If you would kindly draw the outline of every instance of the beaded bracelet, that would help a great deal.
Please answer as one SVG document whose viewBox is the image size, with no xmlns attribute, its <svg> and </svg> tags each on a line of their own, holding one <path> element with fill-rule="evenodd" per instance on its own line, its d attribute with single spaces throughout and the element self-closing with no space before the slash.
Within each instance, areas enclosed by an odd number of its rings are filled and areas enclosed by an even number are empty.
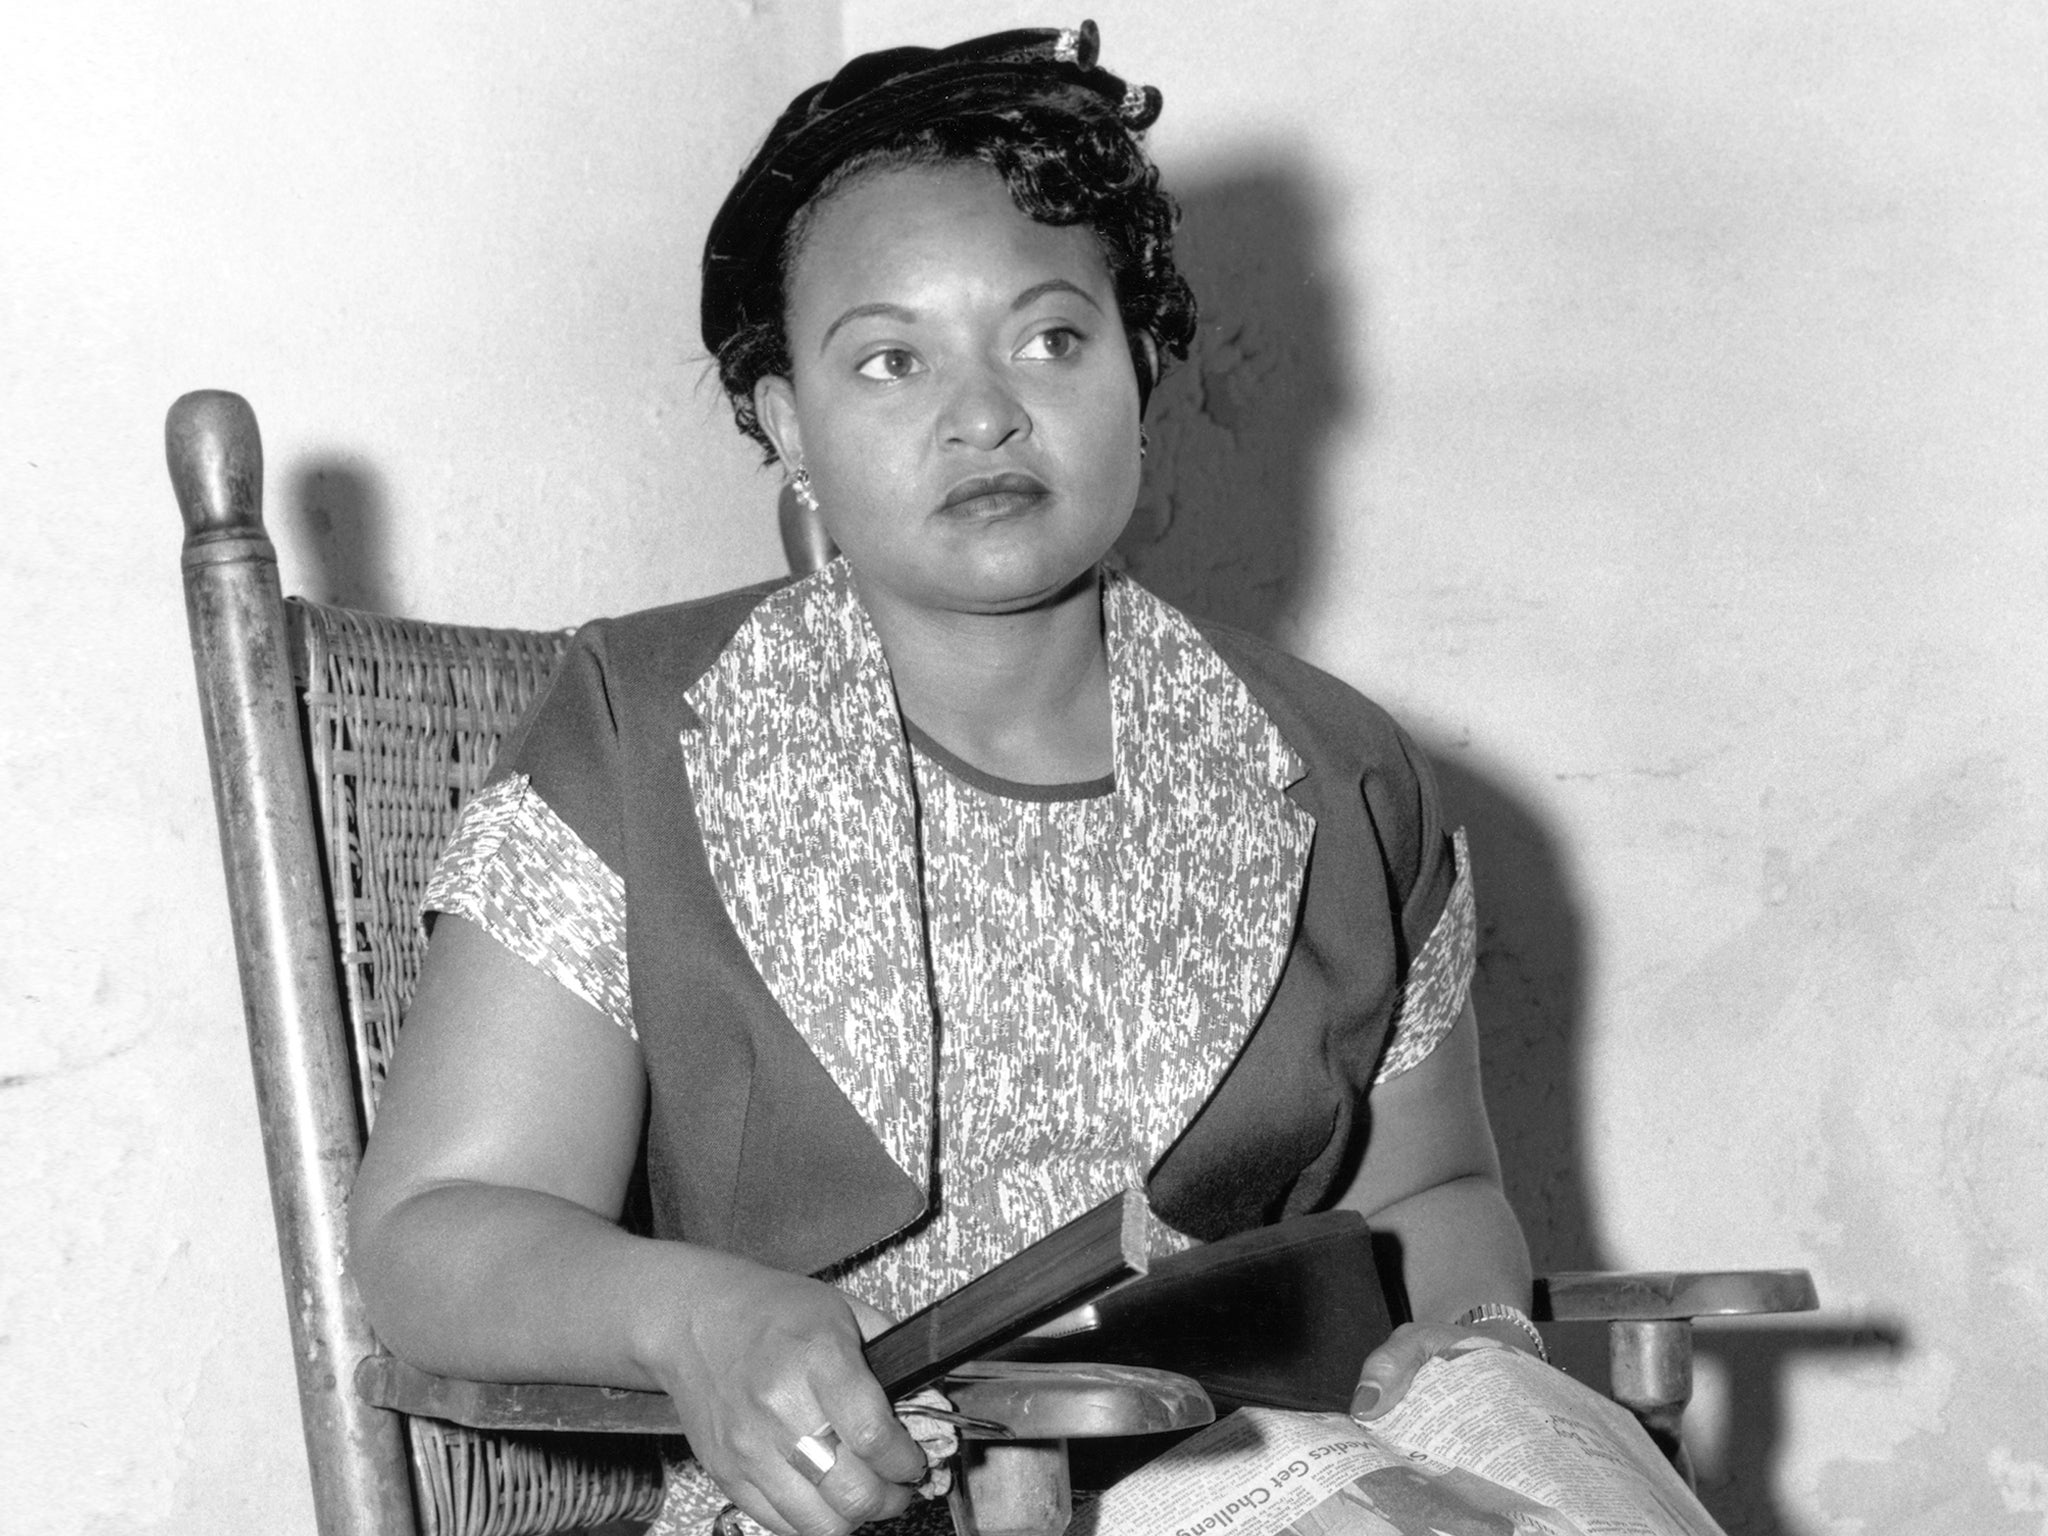
<svg viewBox="0 0 2048 1536">
<path fill-rule="evenodd" d="M 1453 1326 L 1466 1326 L 1478 1323 L 1497 1321 L 1507 1322 L 1526 1334 L 1533 1344 L 1535 1354 L 1545 1365 L 1551 1362 L 1542 1336 L 1528 1315 L 1515 1307 L 1497 1302 L 1488 1302 L 1474 1306 L 1455 1319 Z"/>
</svg>

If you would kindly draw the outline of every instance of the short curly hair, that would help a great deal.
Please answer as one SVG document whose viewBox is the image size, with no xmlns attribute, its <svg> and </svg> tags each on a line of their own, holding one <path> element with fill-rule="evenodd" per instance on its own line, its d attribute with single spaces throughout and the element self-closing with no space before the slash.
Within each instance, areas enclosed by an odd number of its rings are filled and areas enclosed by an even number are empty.
<svg viewBox="0 0 2048 1536">
<path fill-rule="evenodd" d="M 763 447 L 771 463 L 776 455 L 754 409 L 754 387 L 764 377 L 788 375 L 792 364 L 786 325 L 786 285 L 823 204 L 855 181 L 891 169 L 980 164 L 1000 175 L 1019 211 L 1047 226 L 1088 225 L 1104 255 L 1133 355 L 1143 401 L 1170 360 L 1184 360 L 1197 330 L 1197 301 L 1173 259 L 1173 239 L 1180 212 L 1138 139 L 1110 116 L 1084 117 L 1055 105 L 1034 103 L 1001 111 L 952 117 L 912 128 L 857 153 L 838 166 L 789 222 L 781 238 L 774 276 L 775 301 L 762 316 L 736 330 L 717 348 L 716 363 L 739 430 Z"/>
</svg>

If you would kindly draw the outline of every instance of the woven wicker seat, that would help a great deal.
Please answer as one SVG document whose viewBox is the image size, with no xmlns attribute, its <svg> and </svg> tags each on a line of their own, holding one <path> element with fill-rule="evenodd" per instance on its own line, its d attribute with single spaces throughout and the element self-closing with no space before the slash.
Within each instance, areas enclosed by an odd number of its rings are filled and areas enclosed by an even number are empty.
<svg viewBox="0 0 2048 1536">
<path fill-rule="evenodd" d="M 425 946 L 417 905 L 437 855 L 503 739 L 563 654 L 566 634 L 448 626 L 283 599 L 261 512 L 262 456 L 253 415 L 241 397 L 208 390 L 181 398 L 167 420 L 167 452 L 185 526 L 185 585 L 320 1528 L 324 1536 L 516 1536 L 652 1515 L 662 1492 L 658 1442 L 630 1431 L 673 1425 L 673 1410 L 661 1395 L 574 1387 L 493 1387 L 426 1377 L 381 1354 L 344 1266 L 344 1206 Z M 1673 1450 L 1690 1382 L 1693 1316 L 1799 1310 L 1816 1305 L 1804 1271 L 1756 1271 L 1703 1275 L 1559 1275 L 1538 1283 L 1535 1315 L 1562 1320 L 1611 1319 L 1615 1393 Z M 830 547 L 784 505 L 784 542 L 794 565 L 815 564 Z M 1127 1410 L 1109 1434 L 1151 1429 L 1165 1395 Z M 514 1429 L 482 1432 L 433 1413 Z"/>
</svg>

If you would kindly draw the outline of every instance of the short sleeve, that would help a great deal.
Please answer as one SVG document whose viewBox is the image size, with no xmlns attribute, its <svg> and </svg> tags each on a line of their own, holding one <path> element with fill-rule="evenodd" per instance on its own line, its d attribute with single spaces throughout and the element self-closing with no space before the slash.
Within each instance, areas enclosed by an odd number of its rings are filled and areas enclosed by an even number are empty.
<svg viewBox="0 0 2048 1536">
<path fill-rule="evenodd" d="M 1465 1008 L 1476 959 L 1476 912 L 1465 832 L 1461 827 L 1452 837 L 1456 877 L 1433 928 L 1412 961 L 1403 982 L 1383 1053 L 1372 1080 L 1374 1087 L 1419 1065 L 1450 1031 Z"/>
<path fill-rule="evenodd" d="M 430 880 L 422 901 L 422 910 L 452 913 L 475 923 L 515 955 L 550 975 L 636 1038 L 626 957 L 624 889 L 620 876 L 537 794 L 527 774 L 516 773 L 491 783 L 470 801 Z"/>
<path fill-rule="evenodd" d="M 577 631 L 543 692 L 501 748 L 491 773 L 492 782 L 520 775 L 529 781 L 532 792 L 606 865 L 617 872 L 627 869 L 623 831 L 624 766 L 619 725 L 614 706 L 609 624 L 599 620 Z"/>
<path fill-rule="evenodd" d="M 1445 823 L 1434 772 L 1426 755 L 1404 730 L 1382 715 L 1394 751 L 1383 751 L 1364 779 L 1366 802 L 1377 833 L 1389 883 L 1389 896 L 1399 920 L 1398 946 L 1404 969 L 1419 954 L 1434 931 L 1454 885 L 1457 867 L 1449 829 Z"/>
</svg>

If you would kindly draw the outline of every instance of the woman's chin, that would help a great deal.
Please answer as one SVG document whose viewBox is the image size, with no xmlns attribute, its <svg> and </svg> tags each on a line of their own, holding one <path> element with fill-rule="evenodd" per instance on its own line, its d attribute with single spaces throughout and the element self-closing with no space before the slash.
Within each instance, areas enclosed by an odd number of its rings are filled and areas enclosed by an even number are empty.
<svg viewBox="0 0 2048 1536">
<path fill-rule="evenodd" d="M 1099 559 L 1083 563 L 1067 562 L 1054 563 L 1002 562 L 976 573 L 951 594 L 958 611 L 997 614 L 1019 613 L 1059 606 L 1093 587 L 1099 567 Z"/>
<path fill-rule="evenodd" d="M 896 577 L 862 560 L 856 550 L 846 554 L 864 598 L 870 605 L 879 600 L 937 613 L 1004 615 L 1055 607 L 1092 588 L 1099 569 L 1101 555 L 1049 558 L 1041 551 L 983 549 L 968 559 L 955 559 Z"/>
</svg>

